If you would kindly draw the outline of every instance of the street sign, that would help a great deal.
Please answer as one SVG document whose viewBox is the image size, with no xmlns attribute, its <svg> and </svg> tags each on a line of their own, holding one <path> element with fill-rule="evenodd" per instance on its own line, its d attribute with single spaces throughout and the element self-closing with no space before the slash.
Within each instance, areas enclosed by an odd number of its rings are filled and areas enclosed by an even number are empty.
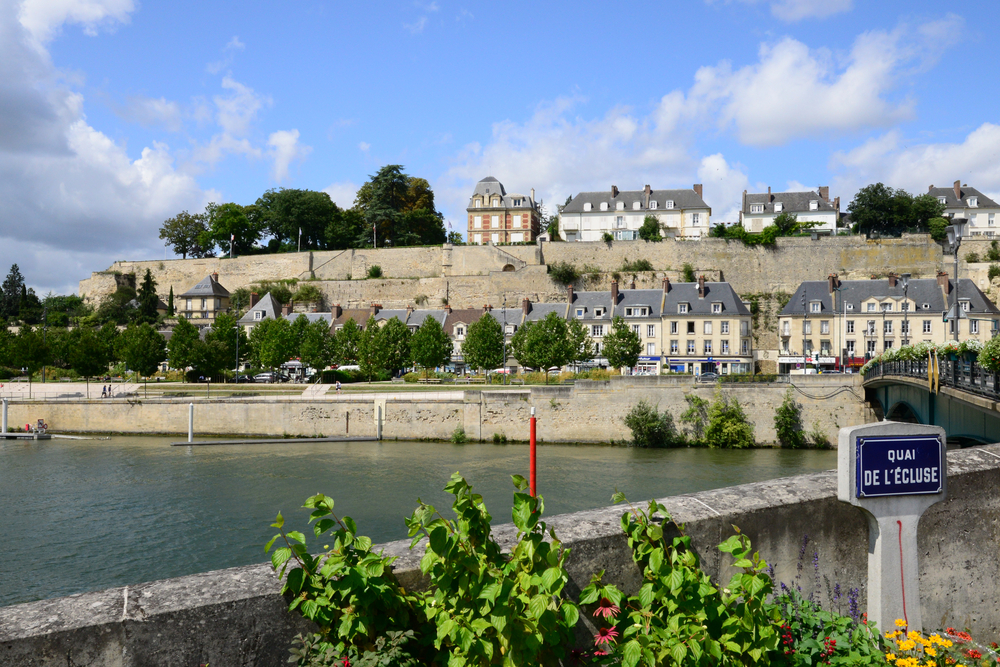
<svg viewBox="0 0 1000 667">
<path fill-rule="evenodd" d="M 857 498 L 931 494 L 943 493 L 943 448 L 937 435 L 922 436 L 882 437 L 861 436 L 856 439 L 856 471 L 855 490 Z"/>
</svg>

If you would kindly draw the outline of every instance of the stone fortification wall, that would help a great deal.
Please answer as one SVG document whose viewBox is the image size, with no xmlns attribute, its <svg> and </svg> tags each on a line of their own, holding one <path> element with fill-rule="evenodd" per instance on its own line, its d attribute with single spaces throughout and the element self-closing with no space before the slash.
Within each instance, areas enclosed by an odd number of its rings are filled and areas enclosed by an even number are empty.
<svg viewBox="0 0 1000 667">
<path fill-rule="evenodd" d="M 476 390 L 431 392 L 329 393 L 321 398 L 159 399 L 52 401 L 13 401 L 9 407 L 10 424 L 24 424 L 43 417 L 55 432 L 187 433 L 189 402 L 195 402 L 195 432 L 200 435 L 341 436 L 375 436 L 375 401 L 384 402 L 383 436 L 392 439 L 448 439 L 456 428 L 464 428 L 471 439 L 491 439 L 496 432 L 523 441 L 531 407 L 536 408 L 539 438 L 552 442 L 604 442 L 629 440 L 630 433 L 621 419 L 641 398 L 671 412 L 676 421 L 687 408 L 686 395 L 693 394 L 712 401 L 717 390 L 738 400 L 755 426 L 758 442 L 774 443 L 773 415 L 791 385 L 794 398 L 803 406 L 803 421 L 808 429 L 815 423 L 835 443 L 838 429 L 844 425 L 864 423 L 873 419 L 865 405 L 859 376 L 820 375 L 796 377 L 792 384 L 728 384 L 721 387 L 696 383 L 691 376 L 618 377 L 605 382 L 580 381 L 576 385 L 518 388 L 507 391 Z"/>
<path fill-rule="evenodd" d="M 269 565 L 260 564 L 0 608 L 0 664 L 30 667 L 71 664 L 80 667 L 119 667 L 209 664 L 213 667 L 283 665 L 292 636 L 309 628 L 299 617 L 290 615 L 278 592 L 280 584 Z M 836 604 L 828 600 L 828 590 L 838 583 L 842 591 L 858 588 L 861 612 L 866 606 L 868 527 L 863 512 L 836 499 L 836 473 L 831 471 L 660 499 L 674 520 L 684 525 L 704 569 L 716 583 L 726 583 L 734 572 L 716 548 L 738 525 L 766 561 L 775 567 L 775 580 L 801 586 L 806 595 L 847 614 L 846 592 Z M 948 453 L 948 499 L 931 507 L 921 518 L 916 536 L 920 555 L 921 608 L 926 630 L 950 626 L 968 628 L 976 637 L 995 637 L 1000 631 L 1000 559 L 996 558 L 1000 532 L 1000 444 Z M 641 580 L 620 528 L 621 506 L 545 518 L 565 546 L 573 551 L 567 562 L 570 595 L 585 587 L 593 573 L 605 569 L 605 580 L 634 594 Z M 393 569 L 408 589 L 421 586 L 418 562 L 421 551 L 410 552 L 408 540 L 380 545 L 387 555 L 400 556 Z M 493 532 L 500 544 L 510 549 L 516 536 L 512 525 L 500 525 Z M 594 627 L 583 627 L 580 634 L 588 638 Z M 502 516 L 503 508 L 492 508 L 494 516 Z"/>
<path fill-rule="evenodd" d="M 472 278 L 467 288 L 478 296 L 470 304 L 482 301 L 479 295 L 521 292 L 525 295 L 548 293 L 548 287 L 539 284 L 520 286 L 516 275 L 528 269 L 531 276 L 541 275 L 530 268 L 561 261 L 608 274 L 619 270 L 626 260 L 648 259 L 656 270 L 678 272 L 688 263 L 699 273 L 718 273 L 740 293 L 793 292 L 801 281 L 824 279 L 833 272 L 849 280 L 892 271 L 932 277 L 942 265 L 941 247 L 924 235 L 907 235 L 900 239 L 868 241 L 861 237 L 782 238 L 774 249 L 744 247 L 741 243 L 717 239 L 682 241 L 668 239 L 658 243 L 639 241 L 604 243 L 545 243 L 538 246 L 473 246 L 348 250 L 222 258 L 178 260 L 123 261 L 80 282 L 80 293 L 95 302 L 114 291 L 113 273 L 135 272 L 139 277 L 150 268 L 164 300 L 171 286 L 177 296 L 214 271 L 218 271 L 220 282 L 231 291 L 258 281 L 291 278 L 336 281 L 363 279 L 372 265 L 378 265 L 386 279 Z M 355 287 L 366 295 L 358 301 L 395 302 L 391 292 L 380 293 L 370 285 Z M 489 287 L 491 281 L 502 288 Z M 396 284 L 384 283 L 387 289 Z"/>
</svg>

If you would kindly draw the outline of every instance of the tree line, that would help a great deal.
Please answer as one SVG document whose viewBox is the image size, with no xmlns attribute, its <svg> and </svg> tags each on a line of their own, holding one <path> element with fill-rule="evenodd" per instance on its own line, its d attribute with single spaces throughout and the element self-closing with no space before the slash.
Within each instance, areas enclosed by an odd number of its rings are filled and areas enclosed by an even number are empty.
<svg viewBox="0 0 1000 667">
<path fill-rule="evenodd" d="M 182 258 L 211 256 L 231 252 L 238 255 L 338 249 L 442 244 L 447 240 L 462 242 L 459 233 L 446 233 L 443 215 L 436 209 L 433 190 L 427 180 L 404 173 L 402 165 L 386 165 L 361 186 L 351 208 L 340 208 L 325 192 L 303 189 L 268 189 L 253 204 L 209 203 L 203 213 L 181 212 L 163 223 L 158 236 Z"/>
</svg>

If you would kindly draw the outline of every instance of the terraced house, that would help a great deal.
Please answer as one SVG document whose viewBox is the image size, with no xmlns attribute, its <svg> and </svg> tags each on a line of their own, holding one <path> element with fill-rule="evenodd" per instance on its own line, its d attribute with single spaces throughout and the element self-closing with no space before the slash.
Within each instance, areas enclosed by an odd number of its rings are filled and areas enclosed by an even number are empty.
<svg viewBox="0 0 1000 667">
<path fill-rule="evenodd" d="M 605 233 L 610 233 L 615 240 L 638 240 L 638 231 L 647 216 L 655 217 L 666 235 L 688 239 L 707 237 L 710 229 L 711 208 L 704 202 L 702 184 L 694 184 L 691 189 L 654 190 L 647 184 L 643 190 L 621 191 L 614 185 L 609 191 L 578 193 L 560 212 L 560 234 L 565 241 L 602 241 Z"/>
<path fill-rule="evenodd" d="M 945 206 L 944 215 L 950 218 L 966 218 L 969 222 L 968 234 L 972 237 L 994 238 L 997 233 L 997 226 L 1000 222 L 1000 204 L 986 196 L 975 188 L 964 185 L 959 181 L 955 181 L 951 188 L 941 188 L 930 185 L 927 192 Z"/>
<path fill-rule="evenodd" d="M 835 234 L 840 218 L 840 197 L 830 200 L 828 186 L 820 186 L 814 191 L 788 192 L 772 192 L 769 186 L 767 193 L 753 193 L 743 192 L 740 224 L 749 232 L 758 233 L 773 223 L 775 218 L 783 213 L 795 215 L 799 222 L 810 222 L 815 224 L 811 229 L 815 233 L 830 235 Z"/>
</svg>

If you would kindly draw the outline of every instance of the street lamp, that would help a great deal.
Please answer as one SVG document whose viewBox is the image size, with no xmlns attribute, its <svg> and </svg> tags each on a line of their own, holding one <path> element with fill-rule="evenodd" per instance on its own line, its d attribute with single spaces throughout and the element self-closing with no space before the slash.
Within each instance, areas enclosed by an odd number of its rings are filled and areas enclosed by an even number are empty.
<svg viewBox="0 0 1000 667">
<path fill-rule="evenodd" d="M 953 338 L 957 343 L 960 315 L 959 309 L 958 294 L 959 283 L 958 280 L 958 271 L 959 259 L 958 252 L 960 245 L 968 224 L 968 220 L 964 218 L 952 218 L 952 224 L 946 227 L 947 240 L 954 255 L 954 277 L 955 281 L 953 305 L 953 317 L 950 319 L 953 324 Z"/>
<path fill-rule="evenodd" d="M 808 366 L 807 363 L 806 340 L 808 321 L 808 312 L 805 286 L 803 284 L 803 291 L 801 297 L 801 303 L 804 315 L 802 334 L 803 338 L 803 345 L 802 349 L 803 357 L 803 374 L 805 374 Z"/>
<path fill-rule="evenodd" d="M 835 292 L 839 293 L 842 319 L 842 325 L 840 328 L 840 371 L 844 373 L 844 353 L 846 345 L 846 308 L 844 302 L 843 292 L 846 288 L 845 286 L 841 285 L 842 286 L 833 288 Z M 836 316 L 836 308 L 833 315 Z"/>
<path fill-rule="evenodd" d="M 907 346 L 909 342 L 910 332 L 908 321 L 909 304 L 907 300 L 908 288 L 908 284 L 911 277 L 911 273 L 904 273 L 899 277 L 901 278 L 904 294 L 903 304 L 904 314 L 904 321 L 903 344 Z"/>
</svg>

